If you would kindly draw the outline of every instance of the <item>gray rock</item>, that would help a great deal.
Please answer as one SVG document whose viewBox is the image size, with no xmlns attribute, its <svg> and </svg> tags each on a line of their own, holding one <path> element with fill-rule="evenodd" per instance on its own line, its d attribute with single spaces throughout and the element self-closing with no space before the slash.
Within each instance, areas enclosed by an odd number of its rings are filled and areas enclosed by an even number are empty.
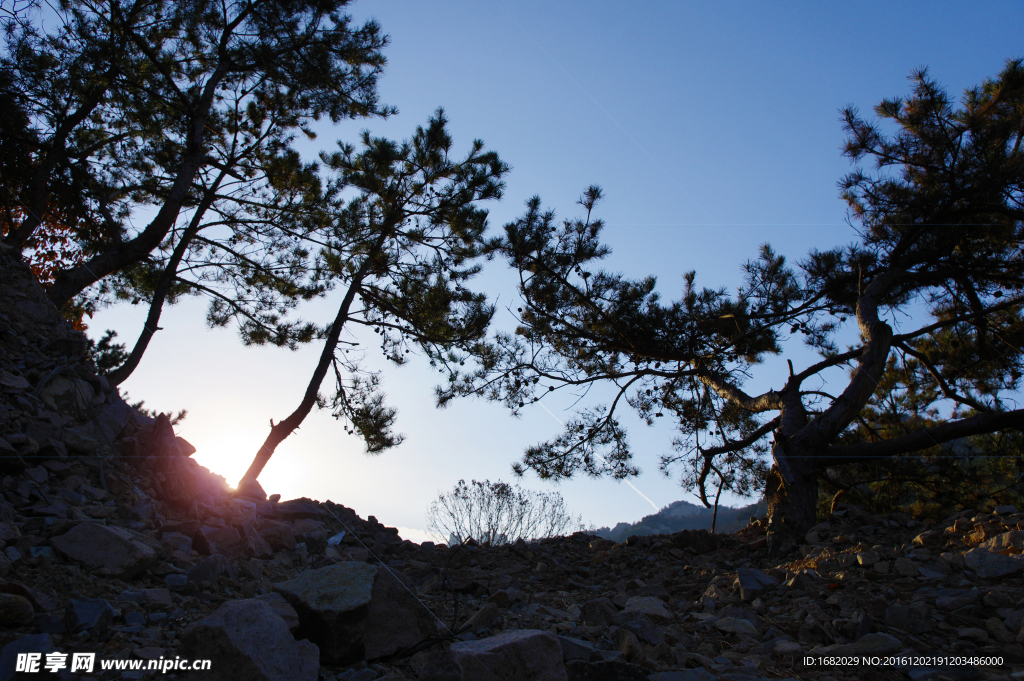
<svg viewBox="0 0 1024 681">
<path fill-rule="evenodd" d="M 468 631 L 475 631 L 480 628 L 490 627 L 500 616 L 500 609 L 496 603 L 492 602 L 488 602 L 476 613 L 474 614 L 466 624 Z"/>
<path fill-rule="evenodd" d="M 279 518 L 291 521 L 305 518 L 323 520 L 329 518 L 328 514 L 318 505 L 298 499 L 278 503 L 275 508 L 275 513 Z"/>
<path fill-rule="evenodd" d="M 562 658 L 565 663 L 575 660 L 592 661 L 596 661 L 600 659 L 599 649 L 593 644 L 584 640 L 563 636 L 557 636 L 560 645 L 562 650 Z"/>
<path fill-rule="evenodd" d="M 228 574 L 230 570 L 230 565 L 226 557 L 220 554 L 213 554 L 205 558 L 187 572 L 187 576 L 189 580 L 198 583 L 205 581 L 216 583 L 219 576 Z"/>
<path fill-rule="evenodd" d="M 266 500 L 268 495 L 257 480 L 249 479 L 244 479 L 239 482 L 235 492 L 235 496 L 259 500 Z"/>
<path fill-rule="evenodd" d="M 298 615 L 294 608 L 290 605 L 286 599 L 278 593 L 275 592 L 258 596 L 255 599 L 268 603 L 281 617 L 284 620 L 290 631 L 295 632 L 299 626 L 300 623 Z"/>
<path fill-rule="evenodd" d="M 16 627 L 25 625 L 31 622 L 35 616 L 35 612 L 31 601 L 26 597 L 19 595 L 7 593 L 0 593 L 0 626 L 9 627 Z"/>
<path fill-rule="evenodd" d="M 980 548 L 976 548 L 964 553 L 965 568 L 972 570 L 979 577 L 985 579 L 998 579 L 1011 576 L 1016 574 L 1024 569 L 1024 555 L 1006 556 Z"/>
<path fill-rule="evenodd" d="M 101 525 L 94 523 L 80 523 L 64 534 L 51 539 L 51 545 L 68 559 L 108 569 L 111 576 L 123 579 L 130 579 L 143 571 L 158 559 L 160 548 L 159 543 L 147 536 L 126 528 Z"/>
<path fill-rule="evenodd" d="M 612 602 L 607 598 L 598 598 L 587 601 L 580 606 L 581 616 L 581 620 L 583 624 L 592 626 L 597 625 L 605 625 L 610 624 L 618 611 Z"/>
<path fill-rule="evenodd" d="M 651 596 L 636 596 L 628 599 L 625 605 L 624 612 L 635 612 L 640 613 L 654 621 L 659 622 L 666 622 L 672 620 L 672 615 L 665 602 L 659 598 Z"/>
<path fill-rule="evenodd" d="M 238 556 L 242 547 L 242 540 L 238 530 L 233 527 L 218 528 L 204 525 L 193 536 L 192 543 L 196 551 L 204 555 L 219 554 L 230 557 Z"/>
<path fill-rule="evenodd" d="M 246 557 L 262 559 L 270 558 L 273 554 L 273 550 L 269 543 L 260 535 L 251 523 L 243 523 L 242 541 L 241 550 Z"/>
<path fill-rule="evenodd" d="M 165 576 L 164 578 L 164 582 L 167 586 L 167 588 L 173 591 L 181 591 L 187 586 L 188 580 L 187 574 L 173 573 Z"/>
<path fill-rule="evenodd" d="M 411 585 L 398 582 L 403 576 L 369 564 L 344 561 L 331 566 L 304 572 L 294 579 L 274 586 L 297 611 L 301 624 L 298 632 L 318 644 L 323 658 L 334 663 L 343 664 L 362 659 L 373 659 L 391 654 L 400 648 L 411 646 L 436 633 L 435 619 L 407 588 Z"/>
<path fill-rule="evenodd" d="M 10 681 L 16 677 L 15 669 L 18 655 L 22 653 L 43 653 L 37 673 L 22 678 L 44 678 L 51 675 L 44 670 L 45 654 L 56 651 L 52 638 L 48 633 L 23 636 L 6 645 L 0 652 L 0 681 Z"/>
<path fill-rule="evenodd" d="M 189 626 L 183 634 L 181 651 L 183 656 L 211 659 L 211 669 L 208 678 L 229 681 L 315 681 L 318 675 L 319 663 L 319 652 L 314 644 L 308 641 L 296 641 L 289 631 L 288 627 L 271 605 L 262 601 L 244 599 L 226 602 L 211 615 Z"/>
<path fill-rule="evenodd" d="M 727 633 L 742 634 L 756 638 L 758 634 L 756 627 L 749 621 L 745 619 L 733 617 L 724 617 L 714 621 L 714 627 L 718 630 Z"/>
<path fill-rule="evenodd" d="M 739 588 L 742 600 L 747 602 L 752 601 L 764 592 L 764 590 L 770 586 L 778 583 L 776 579 L 757 569 L 748 568 L 737 570 L 737 575 L 735 579 L 735 583 Z"/>
<path fill-rule="evenodd" d="M 551 632 L 535 630 L 516 630 L 503 633 L 476 641 L 454 643 L 450 650 L 463 672 L 462 681 L 567 681 L 568 677 L 562 658 L 562 649 L 557 637 Z"/>
<path fill-rule="evenodd" d="M 65 622 L 68 632 L 75 633 L 87 630 L 95 632 L 100 632 L 109 626 L 115 618 L 120 616 L 120 611 L 115 608 L 107 601 L 103 599 L 72 599 L 65 612 Z"/>
<path fill-rule="evenodd" d="M 622 624 L 620 628 L 630 631 L 640 640 L 651 645 L 657 645 L 664 642 L 664 638 L 659 629 L 647 618 L 642 616 Z"/>
<path fill-rule="evenodd" d="M 280 525 L 265 527 L 260 531 L 263 539 L 269 544 L 273 551 L 288 550 L 293 550 L 297 544 L 294 531 L 290 524 L 282 524 Z"/>
<path fill-rule="evenodd" d="M 187 555 L 192 551 L 192 539 L 188 535 L 178 532 L 164 532 L 161 538 L 162 543 L 169 552 L 177 551 L 181 551 Z"/>
<path fill-rule="evenodd" d="M 896 559 L 893 566 L 896 573 L 905 577 L 915 577 L 920 574 L 920 570 L 913 560 L 905 557 L 901 557 Z"/>
<path fill-rule="evenodd" d="M 992 552 L 1005 554 L 1013 550 L 1017 550 L 1024 549 L 1024 530 L 1013 530 L 996 536 L 981 544 L 979 547 Z"/>
</svg>

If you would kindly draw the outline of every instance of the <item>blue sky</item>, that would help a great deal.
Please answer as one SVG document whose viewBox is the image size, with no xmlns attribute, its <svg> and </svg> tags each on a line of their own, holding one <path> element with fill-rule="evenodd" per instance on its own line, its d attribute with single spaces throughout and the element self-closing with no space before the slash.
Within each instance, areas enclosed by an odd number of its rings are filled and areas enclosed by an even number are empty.
<svg viewBox="0 0 1024 681">
<path fill-rule="evenodd" d="M 401 111 L 393 119 L 317 126 L 318 139 L 301 147 L 311 157 L 340 139 L 354 142 L 361 129 L 392 138 L 405 138 L 440 105 L 446 110 L 458 149 L 479 137 L 513 167 L 503 201 L 489 205 L 494 231 L 521 213 L 524 201 L 536 193 L 563 218 L 575 215 L 574 202 L 589 184 L 600 184 L 606 192 L 597 214 L 607 222 L 608 268 L 635 277 L 655 274 L 665 297 L 677 297 L 684 272 L 696 268 L 700 285 L 735 287 L 740 265 L 766 241 L 795 261 L 811 247 L 826 248 L 855 239 L 835 184 L 852 166 L 841 155 L 840 107 L 853 103 L 867 114 L 882 98 L 907 94 L 909 72 L 923 65 L 955 95 L 998 72 L 1007 58 L 1024 56 L 1024 4 L 1017 2 L 792 3 L 407 1 L 361 1 L 350 8 L 356 20 L 375 17 L 391 37 L 381 99 Z M 430 501 L 461 478 L 512 480 L 510 465 L 527 446 L 555 434 L 571 398 L 558 396 L 514 421 L 499 405 L 464 400 L 439 413 L 433 406 L 434 375 L 421 360 L 401 368 L 385 367 L 385 385 L 407 439 L 399 448 L 372 459 L 325 413 L 315 413 L 282 445 L 260 479 L 269 492 L 334 500 L 401 529 L 414 540 Z M 198 447 L 197 459 L 233 480 L 239 476 L 267 433 L 269 419 L 281 420 L 297 405 L 320 349 L 243 348 L 232 329 L 207 330 L 202 303 L 188 302 L 168 310 L 141 366 L 125 385 L 132 397 L 160 410 L 190 409 L 178 432 Z M 557 486 L 571 508 L 597 527 L 637 519 L 678 499 L 694 500 L 693 493 L 657 473 L 658 456 L 669 451 L 672 431 L 632 424 L 630 436 L 644 475 L 632 482 L 640 493 L 614 481 L 581 478 Z M 490 264 L 476 285 L 499 299 L 498 327 L 512 326 L 504 306 L 516 307 L 511 277 L 499 262 Z M 126 305 L 96 315 L 91 330 L 117 329 L 122 341 L 133 342 L 146 311 Z M 332 316 L 333 302 L 313 303 L 302 316 L 322 322 Z M 750 385 L 767 387 L 782 369 L 767 365 Z M 553 487 L 528 474 L 523 485 L 546 490 Z"/>
</svg>

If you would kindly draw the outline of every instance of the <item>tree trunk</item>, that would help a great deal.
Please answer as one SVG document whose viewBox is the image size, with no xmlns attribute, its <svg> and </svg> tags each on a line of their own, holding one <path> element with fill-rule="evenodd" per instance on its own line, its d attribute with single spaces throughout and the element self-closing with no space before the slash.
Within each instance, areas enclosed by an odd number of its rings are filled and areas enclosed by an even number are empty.
<svg viewBox="0 0 1024 681">
<path fill-rule="evenodd" d="M 792 474 L 791 481 L 786 481 L 777 464 L 773 466 L 769 474 L 765 494 L 768 507 L 769 522 L 768 529 L 768 549 L 770 557 L 778 557 L 793 548 L 802 541 L 808 530 L 817 523 L 816 514 L 818 491 L 818 479 L 815 469 L 806 464 L 805 460 L 795 459 L 801 463 L 794 465 L 794 459 L 788 459 Z"/>
<path fill-rule="evenodd" d="M 147 318 L 142 331 L 131 353 L 122 365 L 108 374 L 108 381 L 112 386 L 117 386 L 124 382 L 138 366 L 158 326 L 165 300 L 174 284 L 179 266 L 193 239 L 199 233 L 203 216 L 212 204 L 219 186 L 226 174 L 223 170 L 212 185 L 205 191 L 202 199 L 196 208 L 188 226 L 184 231 L 170 257 L 158 283 L 154 290 Z"/>
<path fill-rule="evenodd" d="M 331 326 L 320 358 L 298 408 L 284 420 L 276 424 L 272 424 L 271 432 L 257 453 L 252 463 L 240 481 L 238 486 L 240 490 L 245 482 L 256 481 L 279 444 L 298 428 L 317 402 L 320 387 L 334 359 L 342 328 L 348 319 L 351 306 L 364 278 L 368 275 L 371 265 L 390 236 L 393 225 L 387 225 L 361 264 L 359 269 L 354 275 L 334 321 Z"/>
</svg>

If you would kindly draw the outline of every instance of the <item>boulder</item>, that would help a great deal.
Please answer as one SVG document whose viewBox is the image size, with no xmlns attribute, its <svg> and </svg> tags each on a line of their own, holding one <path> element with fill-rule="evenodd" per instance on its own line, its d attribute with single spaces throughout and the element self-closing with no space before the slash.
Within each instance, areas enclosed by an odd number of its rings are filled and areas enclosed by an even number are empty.
<svg viewBox="0 0 1024 681">
<path fill-rule="evenodd" d="M 628 599 L 623 612 L 628 613 L 639 613 L 647 617 L 656 622 L 667 622 L 673 619 L 672 614 L 669 610 L 666 603 L 659 598 L 651 596 L 635 596 Z"/>
<path fill-rule="evenodd" d="M 640 640 L 651 645 L 658 645 L 664 642 L 664 638 L 658 628 L 646 617 L 641 616 L 637 618 L 624 623 L 620 626 L 620 630 L 626 630 L 631 632 Z"/>
<path fill-rule="evenodd" d="M 307 500 L 301 499 L 297 499 L 278 503 L 275 508 L 275 514 L 280 518 L 286 520 L 296 520 L 304 518 L 318 519 L 321 520 L 329 518 L 329 515 L 318 505 Z"/>
<path fill-rule="evenodd" d="M 739 588 L 742 600 L 747 602 L 752 601 L 762 594 L 765 589 L 770 586 L 779 583 L 776 579 L 757 569 L 747 568 L 747 569 L 738 569 L 734 584 Z"/>
<path fill-rule="evenodd" d="M 563 662 L 568 663 L 574 660 L 595 661 L 601 659 L 599 648 L 592 643 L 584 640 L 563 636 L 557 636 L 562 652 L 562 656 Z"/>
<path fill-rule="evenodd" d="M 997 579 L 1011 576 L 1024 569 L 1024 555 L 1006 556 L 980 548 L 976 548 L 964 553 L 965 568 L 972 570 L 979 577 L 985 579 Z"/>
<path fill-rule="evenodd" d="M 745 619 L 733 617 L 724 617 L 714 621 L 714 627 L 718 630 L 724 633 L 742 634 L 756 638 L 758 635 L 758 631 L 751 622 Z"/>
<path fill-rule="evenodd" d="M 238 530 L 233 527 L 214 527 L 205 525 L 200 527 L 193 537 L 192 542 L 195 550 L 204 555 L 218 554 L 230 557 L 238 556 L 242 547 L 242 539 Z"/>
<path fill-rule="evenodd" d="M 258 481 L 253 479 L 242 479 L 239 483 L 235 491 L 235 496 L 263 501 L 267 499 L 267 494 Z"/>
<path fill-rule="evenodd" d="M 518 630 L 504 632 L 495 636 L 473 641 L 452 644 L 450 650 L 462 671 L 462 681 L 567 681 L 568 677 L 562 658 L 562 649 L 557 636 L 550 632 L 535 630 Z"/>
<path fill-rule="evenodd" d="M 179 508 L 189 508 L 196 498 L 198 490 L 197 480 L 190 458 L 184 455 L 179 447 L 167 414 L 160 414 L 142 444 L 143 458 L 135 463 L 138 468 L 163 475 L 161 486 L 163 500 Z"/>
<path fill-rule="evenodd" d="M 896 559 L 893 566 L 896 573 L 905 577 L 915 577 L 919 575 L 920 571 L 918 567 L 912 559 L 904 557 L 901 557 Z"/>
<path fill-rule="evenodd" d="M 978 547 L 992 552 L 1006 555 L 1012 552 L 1019 553 L 1024 549 L 1024 530 L 1013 530 L 1013 531 L 1002 533 L 983 543 Z"/>
<path fill-rule="evenodd" d="M 420 642 L 437 631 L 433 617 L 411 592 L 411 582 L 405 582 L 402 574 L 364 563 L 343 561 L 330 566 L 304 572 L 294 579 L 274 585 L 274 589 L 286 598 L 298 613 L 300 621 L 299 634 L 317 643 L 325 660 L 340 664 L 362 659 L 375 659 Z"/>
<path fill-rule="evenodd" d="M 43 633 L 23 636 L 7 644 L 0 652 L 0 681 L 11 681 L 17 677 L 26 678 L 45 678 L 51 676 L 43 667 L 46 654 L 57 650 L 50 634 Z M 26 675 L 17 674 L 15 670 L 19 654 L 26 653 L 42 653 L 39 666 L 35 673 L 30 672 Z"/>
<path fill-rule="evenodd" d="M 68 559 L 107 569 L 112 576 L 122 579 L 131 579 L 143 571 L 158 559 L 160 548 L 159 542 L 138 532 L 125 528 L 82 522 L 66 533 L 51 539 L 51 545 Z"/>
<path fill-rule="evenodd" d="M 500 616 L 500 608 L 495 602 L 488 602 L 467 621 L 466 626 L 468 631 L 475 631 L 481 628 L 486 628 L 491 626 Z"/>
<path fill-rule="evenodd" d="M 88 630 L 96 632 L 100 632 L 107 628 L 120 613 L 107 601 L 103 599 L 72 599 L 65 611 L 65 623 L 67 630 L 71 633 L 76 633 Z"/>
<path fill-rule="evenodd" d="M 581 616 L 581 620 L 583 624 L 592 626 L 597 625 L 606 625 L 610 623 L 618 612 L 613 603 L 607 598 L 598 598 L 587 601 L 580 606 Z"/>
<path fill-rule="evenodd" d="M 297 544 L 293 527 L 287 523 L 282 524 L 265 527 L 260 531 L 262 537 L 273 551 L 288 550 L 293 550 Z"/>
<path fill-rule="evenodd" d="M 282 617 L 290 631 L 294 632 L 299 626 L 299 618 L 297 613 L 284 597 L 273 591 L 272 593 L 257 596 L 256 599 L 267 603 Z"/>
<path fill-rule="evenodd" d="M 161 541 L 168 552 L 181 551 L 187 555 L 192 551 L 192 541 L 191 537 L 180 532 L 164 532 L 161 537 Z"/>
<path fill-rule="evenodd" d="M 243 599 L 226 602 L 211 615 L 189 626 L 182 635 L 181 655 L 193 658 L 211 659 L 211 669 L 204 678 L 232 681 L 317 681 L 319 666 L 319 652 L 314 644 L 308 641 L 296 641 L 284 621 L 270 604 L 259 600 Z"/>
<path fill-rule="evenodd" d="M 220 554 L 213 554 L 205 558 L 187 572 L 187 576 L 189 580 L 198 583 L 205 581 L 215 583 L 220 575 L 228 574 L 230 570 L 230 565 L 225 557 Z"/>
<path fill-rule="evenodd" d="M 252 558 L 266 559 L 272 557 L 273 551 L 270 545 L 257 531 L 251 523 L 242 523 L 242 538 L 241 551 L 243 555 Z"/>
<path fill-rule="evenodd" d="M 18 595 L 6 593 L 0 593 L 0 626 L 8 627 L 12 628 L 21 626 L 31 623 L 35 614 L 32 603 L 25 597 Z"/>
</svg>

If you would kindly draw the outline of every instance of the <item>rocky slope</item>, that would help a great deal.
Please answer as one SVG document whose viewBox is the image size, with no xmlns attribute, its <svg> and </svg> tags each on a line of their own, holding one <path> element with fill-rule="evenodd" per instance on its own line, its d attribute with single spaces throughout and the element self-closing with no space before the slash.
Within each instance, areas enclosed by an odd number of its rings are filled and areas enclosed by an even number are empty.
<svg viewBox="0 0 1024 681">
<path fill-rule="evenodd" d="M 873 516 L 853 507 L 842 508 L 808 534 L 800 553 L 769 561 L 760 519 L 730 536 L 692 530 L 615 542 L 586 534 L 502 547 L 417 545 L 399 538 L 398 532 L 337 503 L 267 498 L 259 488 L 235 496 L 222 480 L 190 459 L 190 445 L 175 436 L 166 418 L 148 419 L 124 404 L 85 359 L 85 342 L 48 305 L 27 271 L 0 251 L 0 675 L 0 681 L 14 678 L 18 653 L 66 654 L 97 653 L 94 672 L 21 673 L 21 677 L 278 679 L 363 681 L 598 680 L 690 681 L 776 679 L 990 679 L 1024 677 L 1024 515 L 1009 507 L 988 515 L 967 511 L 937 523 L 902 515 Z M 101 660 L 177 663 L 210 658 L 210 671 L 99 670 Z M 861 656 L 896 657 L 899 664 L 865 665 Z M 968 658 L 972 665 L 911 658 L 920 656 Z M 837 667 L 834 657 L 862 663 Z"/>
</svg>

